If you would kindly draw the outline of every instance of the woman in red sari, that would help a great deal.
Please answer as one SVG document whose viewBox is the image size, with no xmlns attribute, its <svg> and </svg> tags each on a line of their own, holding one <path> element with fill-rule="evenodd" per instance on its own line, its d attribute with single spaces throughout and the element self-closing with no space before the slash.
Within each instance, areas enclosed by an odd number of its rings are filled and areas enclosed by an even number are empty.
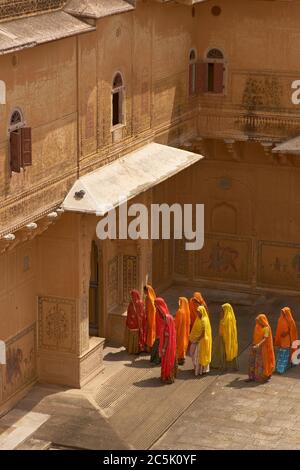
<svg viewBox="0 0 300 470">
<path fill-rule="evenodd" d="M 176 375 L 177 370 L 176 355 L 176 334 L 175 323 L 173 318 L 169 311 L 167 306 L 165 302 L 162 298 L 157 298 L 155 301 L 155 305 L 159 316 L 162 321 L 162 325 L 160 329 L 160 340 L 159 349 L 161 360 L 161 382 L 170 384 L 174 382 Z"/>
<path fill-rule="evenodd" d="M 147 328 L 147 319 L 145 313 L 144 306 L 139 293 L 137 290 L 132 290 L 130 293 L 131 297 L 131 301 L 129 305 L 127 310 L 126 331 L 126 348 L 129 354 L 137 354 L 140 352 L 145 350 L 147 336 L 146 326 Z"/>
</svg>

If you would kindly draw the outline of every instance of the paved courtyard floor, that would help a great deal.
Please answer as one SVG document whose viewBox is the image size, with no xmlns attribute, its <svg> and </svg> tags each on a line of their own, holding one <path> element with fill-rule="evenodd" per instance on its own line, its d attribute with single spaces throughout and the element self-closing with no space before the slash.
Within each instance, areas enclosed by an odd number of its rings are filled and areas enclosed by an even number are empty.
<svg viewBox="0 0 300 470">
<path fill-rule="evenodd" d="M 15 408 L 0 420 L 0 449 L 41 449 L 45 450 L 68 449 L 264 449 L 300 449 L 300 367 L 296 367 L 283 376 L 274 375 L 268 384 L 259 385 L 246 383 L 247 372 L 248 350 L 256 313 L 267 312 L 274 327 L 280 307 L 286 304 L 294 308 L 295 312 L 300 312 L 300 306 L 297 298 L 254 297 L 247 294 L 231 294 L 224 292 L 204 291 L 209 302 L 213 331 L 217 332 L 220 303 L 230 300 L 233 304 L 237 315 L 239 334 L 240 355 L 239 360 L 240 370 L 235 373 L 220 374 L 212 373 L 205 377 L 194 377 L 191 360 L 187 359 L 185 366 L 180 368 L 178 378 L 174 384 L 162 386 L 159 380 L 160 368 L 151 365 L 147 355 L 129 356 L 124 349 L 108 345 L 105 350 L 105 370 L 81 390 L 72 390 L 60 387 L 38 384 L 29 393 Z M 172 312 L 175 313 L 179 295 L 191 296 L 192 290 L 185 287 L 174 286 L 163 294 Z"/>
</svg>

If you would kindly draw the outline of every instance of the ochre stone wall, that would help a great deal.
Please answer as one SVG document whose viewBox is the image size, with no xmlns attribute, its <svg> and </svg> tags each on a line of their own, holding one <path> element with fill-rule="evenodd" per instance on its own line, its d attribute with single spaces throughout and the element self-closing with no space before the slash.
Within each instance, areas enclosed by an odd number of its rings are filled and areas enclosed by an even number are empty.
<svg viewBox="0 0 300 470">
<path fill-rule="evenodd" d="M 0 107 L 0 232 L 11 226 L 24 223 L 28 217 L 28 222 L 34 220 L 34 216 L 45 210 L 59 204 L 63 199 L 71 183 L 76 178 L 77 152 L 77 114 L 76 81 L 76 54 L 75 50 L 76 38 L 71 38 L 22 51 L 16 55 L 17 63 L 13 66 L 13 56 L 9 54 L 1 57 L 1 77 L 6 82 L 7 92 L 7 104 Z M 9 138 L 8 129 L 11 114 L 15 108 L 20 108 L 23 114 L 26 125 L 32 128 L 32 165 L 19 173 L 9 173 Z"/>
<path fill-rule="evenodd" d="M 7 85 L 7 104 L 0 107 L 0 235 L 14 231 L 60 205 L 71 186 L 77 178 L 153 140 L 205 154 L 207 159 L 144 195 L 146 202 L 205 203 L 205 247 L 201 252 L 187 254 L 183 249 L 183 242 L 97 242 L 101 272 L 99 296 L 99 335 L 122 342 L 128 289 L 141 286 L 149 279 L 159 291 L 174 281 L 239 291 L 263 292 L 270 289 L 279 293 L 300 291 L 300 226 L 298 221 L 300 170 L 299 157 L 273 156 L 269 147 L 261 144 L 284 140 L 300 132 L 299 109 L 291 103 L 291 82 L 298 78 L 300 40 L 297 23 L 300 12 L 299 2 L 265 2 L 218 0 L 223 12 L 218 18 L 211 15 L 212 1 L 197 4 L 194 18 L 190 7 L 172 3 L 138 2 L 136 11 L 99 20 L 95 32 L 54 42 L 3 56 L 0 60 L 1 78 Z M 80 386 L 98 371 L 101 363 L 101 344 L 89 339 L 89 292 L 91 244 L 95 237 L 96 217 L 64 214 L 58 222 L 41 236 L 18 246 L 0 256 L 0 331 L 8 346 L 9 366 L 1 369 L 0 403 L 2 411 L 38 377 L 43 380 Z M 198 58 L 204 58 L 206 51 L 214 46 L 224 51 L 226 62 L 226 87 L 224 96 L 208 94 L 190 98 L 188 94 L 188 69 L 190 48 L 197 48 Z M 22 110 L 26 124 L 32 128 L 33 146 L 33 165 L 19 174 L 10 175 L 8 167 L 8 126 L 11 113 L 16 106 Z M 121 72 L 124 82 L 124 125 L 111 129 L 111 87 L 115 72 Z M 38 344 L 36 338 L 37 324 L 40 334 Z"/>
</svg>

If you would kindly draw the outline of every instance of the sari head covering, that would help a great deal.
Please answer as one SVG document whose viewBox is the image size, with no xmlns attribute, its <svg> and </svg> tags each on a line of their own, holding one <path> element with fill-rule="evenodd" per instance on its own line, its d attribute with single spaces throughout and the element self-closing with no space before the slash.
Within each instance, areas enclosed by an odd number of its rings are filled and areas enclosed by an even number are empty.
<svg viewBox="0 0 300 470">
<path fill-rule="evenodd" d="M 147 333 L 147 345 L 150 349 L 152 347 L 156 338 L 156 312 L 155 303 L 156 295 L 154 290 L 151 285 L 147 285 L 146 287 L 147 291 L 146 299 L 145 303 L 147 319 L 147 326 L 148 324 Z"/>
<path fill-rule="evenodd" d="M 194 292 L 193 296 L 190 300 L 189 302 L 190 312 L 190 321 L 191 329 L 197 317 L 197 309 L 199 306 L 204 306 L 208 314 L 209 314 L 208 308 L 206 303 L 201 293 L 199 292 Z M 194 302 L 194 300 L 198 300 L 196 301 L 200 304 L 199 305 Z"/>
<path fill-rule="evenodd" d="M 184 297 L 179 297 L 179 308 L 177 311 L 175 318 L 176 333 L 177 343 L 177 353 L 179 360 L 185 357 L 189 342 L 190 326 L 190 313 L 188 299 Z"/>
<path fill-rule="evenodd" d="M 285 306 L 281 311 L 280 318 L 279 316 L 277 327 L 275 339 L 275 346 L 280 347 L 292 347 L 293 342 L 298 339 L 298 334 L 297 327 L 290 308 Z M 282 334 L 287 334 L 283 337 Z M 292 349 L 292 352 L 297 349 Z"/>
<path fill-rule="evenodd" d="M 132 290 L 130 293 L 132 301 L 131 300 L 132 305 L 135 310 L 137 318 L 138 325 L 139 331 L 139 347 L 142 352 L 145 348 L 146 343 L 147 323 L 147 318 L 145 312 L 144 305 L 141 299 L 139 292 L 136 290 Z M 127 317 L 128 319 L 128 314 Z"/>
<path fill-rule="evenodd" d="M 212 334 L 210 322 L 205 306 L 199 306 L 197 310 L 201 315 L 200 319 L 198 315 L 194 323 L 190 336 L 190 341 L 193 343 L 199 343 L 199 338 L 204 332 L 204 336 L 200 339 L 199 356 L 199 364 L 203 366 L 209 365 L 211 361 L 212 351 Z"/>
<path fill-rule="evenodd" d="M 224 317 L 220 322 L 219 334 L 223 337 L 225 347 L 226 361 L 231 362 L 237 357 L 238 353 L 238 340 L 237 333 L 236 320 L 234 312 L 232 306 L 228 303 L 224 303 L 222 307 L 224 313 Z"/>
<path fill-rule="evenodd" d="M 176 353 L 176 334 L 175 323 L 173 318 L 169 311 L 164 299 L 160 298 L 156 298 L 154 302 L 155 302 L 155 306 L 158 311 L 158 315 L 162 314 L 162 325 L 160 328 L 160 334 L 159 351 L 161 358 L 161 377 L 166 380 L 169 379 L 173 370 L 175 365 Z M 168 336 L 168 342 L 166 350 L 164 356 L 162 353 L 165 341 L 165 336 Z"/>
<path fill-rule="evenodd" d="M 253 339 L 253 344 L 257 344 L 261 342 L 265 338 L 266 338 L 262 346 L 262 354 L 264 373 L 265 377 L 270 377 L 275 369 L 275 357 L 273 344 L 272 331 L 267 318 L 265 314 L 261 314 L 256 317 L 256 322 L 254 330 Z"/>
<path fill-rule="evenodd" d="M 139 327 L 138 312 L 138 308 L 137 304 L 139 299 L 139 293 L 136 291 L 132 291 L 130 292 L 131 300 L 128 306 L 127 311 L 126 325 L 128 329 L 133 330 L 137 330 Z"/>
</svg>

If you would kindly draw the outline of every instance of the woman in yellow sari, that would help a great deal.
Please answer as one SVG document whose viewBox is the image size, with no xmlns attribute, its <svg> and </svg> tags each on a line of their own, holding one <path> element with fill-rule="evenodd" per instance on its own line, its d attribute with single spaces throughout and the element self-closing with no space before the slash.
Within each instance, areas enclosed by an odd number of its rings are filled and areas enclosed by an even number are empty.
<svg viewBox="0 0 300 470">
<path fill-rule="evenodd" d="M 148 352 L 150 352 L 153 346 L 156 339 L 156 310 L 155 303 L 156 295 L 154 290 L 151 285 L 147 285 L 144 287 L 145 301 L 145 308 L 147 319 L 147 338 L 146 343 Z"/>
<path fill-rule="evenodd" d="M 210 322 L 207 311 L 204 306 L 199 306 L 197 310 L 197 317 L 194 323 L 190 336 L 191 347 L 190 348 L 190 354 L 192 358 L 193 363 L 196 376 L 208 373 L 210 369 L 210 365 L 212 352 L 212 335 Z"/>
<path fill-rule="evenodd" d="M 214 343 L 213 350 L 212 368 L 215 368 L 223 370 L 232 369 L 237 370 L 238 368 L 237 358 L 238 354 L 238 340 L 235 314 L 232 307 L 228 302 L 222 305 L 219 328 L 219 333 Z"/>
<path fill-rule="evenodd" d="M 190 326 L 190 315 L 188 299 L 184 297 L 179 297 L 179 308 L 177 311 L 175 318 L 176 336 L 177 351 L 178 365 L 183 365 L 184 364 L 189 342 Z"/>
<path fill-rule="evenodd" d="M 264 382 L 268 381 L 271 377 L 275 368 L 275 357 L 273 344 L 272 331 L 267 318 L 264 314 L 257 315 L 253 336 L 253 342 L 250 347 L 249 364 L 249 381 Z"/>
</svg>

